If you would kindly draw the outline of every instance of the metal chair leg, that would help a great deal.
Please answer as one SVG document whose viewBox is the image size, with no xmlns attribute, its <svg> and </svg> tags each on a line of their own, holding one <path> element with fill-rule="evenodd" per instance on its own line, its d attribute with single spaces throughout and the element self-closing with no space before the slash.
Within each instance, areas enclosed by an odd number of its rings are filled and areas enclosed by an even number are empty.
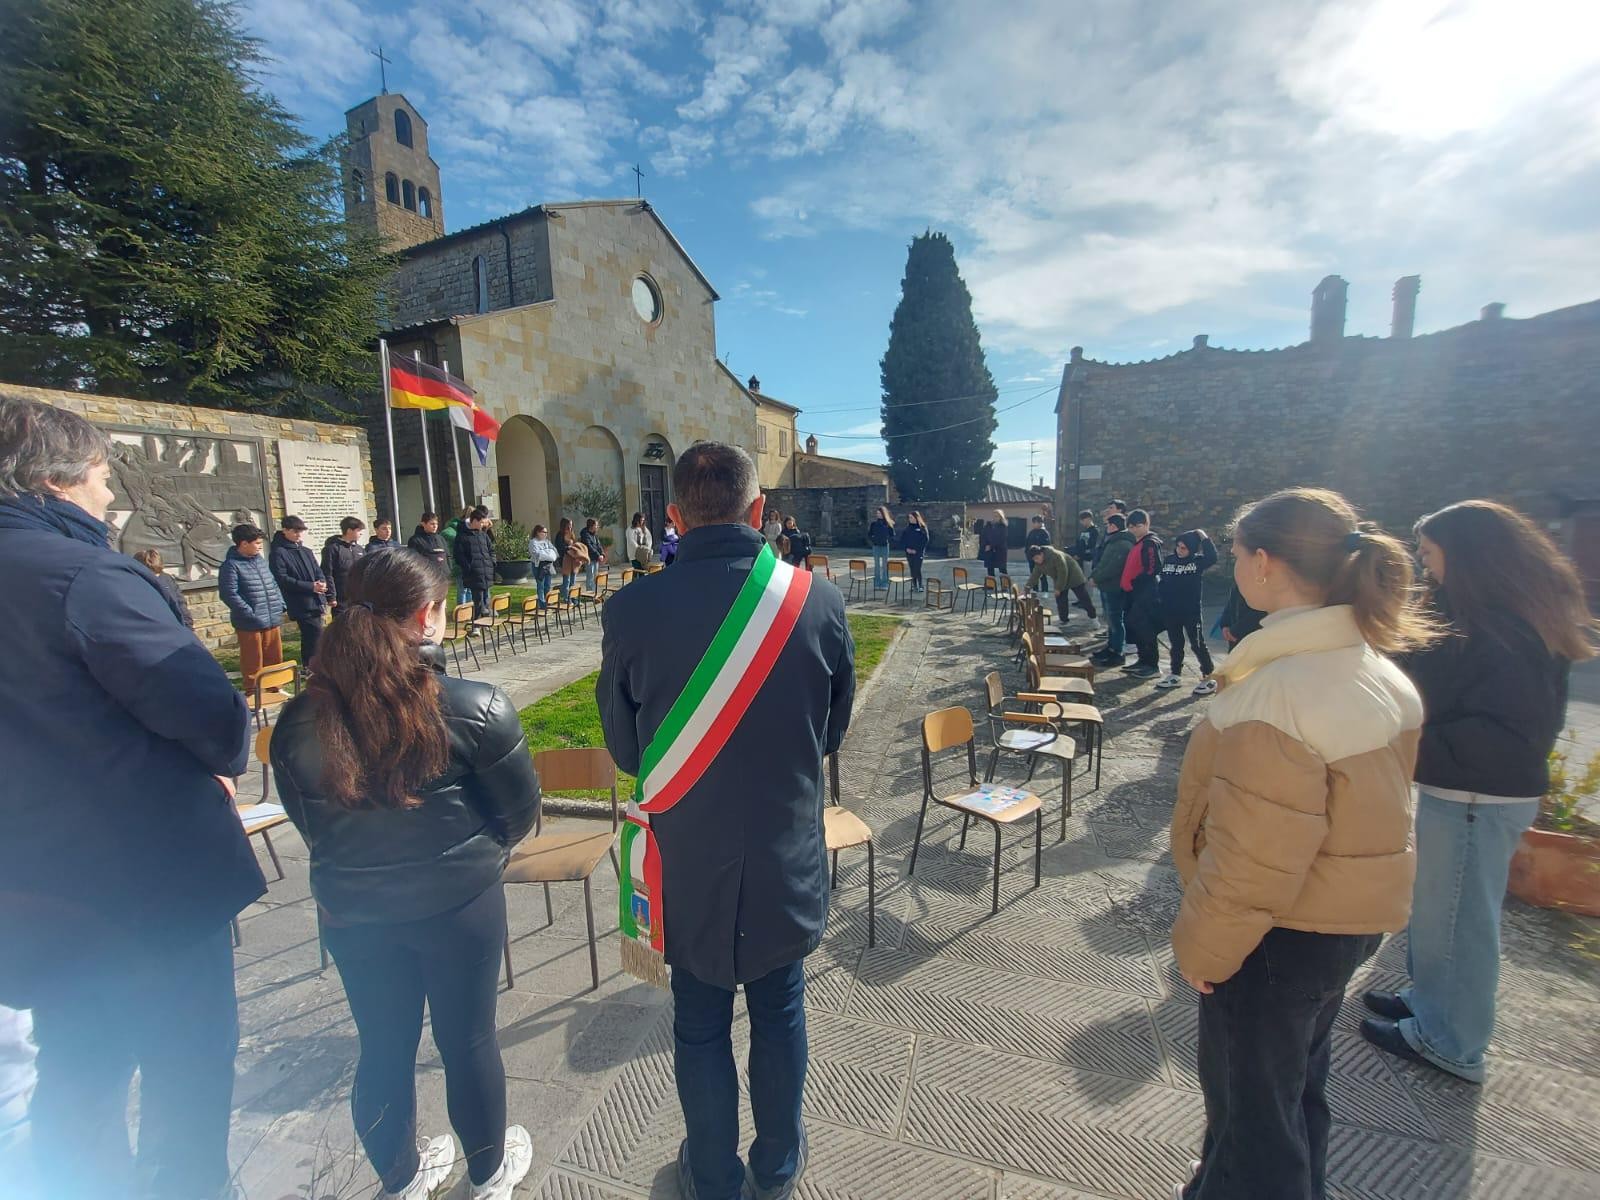
<svg viewBox="0 0 1600 1200">
<path fill-rule="evenodd" d="M 598 990 L 599 980 L 597 952 L 590 877 L 586 876 L 583 881 L 592 981 L 592 990 Z"/>
<path fill-rule="evenodd" d="M 836 890 L 837 886 L 838 873 L 839 851 L 835 850 L 832 854 L 832 864 L 831 871 L 830 890 Z"/>
<path fill-rule="evenodd" d="M 329 963 L 329 955 L 327 950 L 321 916 L 321 908 L 317 907 L 317 933 L 319 949 L 319 959 L 320 969 L 325 971 Z"/>
<path fill-rule="evenodd" d="M 242 946 L 242 933 L 238 919 L 235 916 L 230 922 L 232 938 L 232 943 L 234 947 Z"/>
<path fill-rule="evenodd" d="M 993 893 L 991 913 L 997 913 L 998 909 L 1000 885 L 1001 848 L 1001 833 L 1000 826 L 997 822 L 993 823 L 994 835 L 993 874 Z"/>
<path fill-rule="evenodd" d="M 278 856 L 272 843 L 268 832 L 263 830 L 261 834 L 262 839 L 268 851 L 272 862 L 277 872 L 277 880 L 285 879 L 285 874 Z"/>
<path fill-rule="evenodd" d="M 547 914 L 547 927 L 553 926 L 553 911 L 551 899 L 550 885 L 546 882 L 543 886 L 544 897 Z"/>
<path fill-rule="evenodd" d="M 962 820 L 962 830 L 958 846 L 958 850 L 964 850 L 965 843 L 967 836 L 970 818 L 964 814 Z"/>
<path fill-rule="evenodd" d="M 1101 768 L 1103 757 L 1103 739 L 1104 733 L 1103 726 L 1093 727 L 1094 739 L 1097 747 L 1094 754 L 1095 772 L 1095 791 L 1099 790 L 1101 782 Z"/>
<path fill-rule="evenodd" d="M 514 985 L 509 930 L 504 941 L 504 960 L 506 979 L 506 990 L 511 990 Z"/>
<path fill-rule="evenodd" d="M 914 874 L 927 808 L 927 796 L 925 792 L 919 813 L 913 845 L 913 850 L 908 869 L 908 876 Z"/>
<path fill-rule="evenodd" d="M 873 844 L 869 839 L 867 846 L 869 881 L 869 949 L 875 947 L 875 852 Z"/>
<path fill-rule="evenodd" d="M 1040 888 L 1042 881 L 1042 825 L 1043 809 L 1042 805 L 1036 810 L 1035 853 L 1035 889 Z"/>
</svg>

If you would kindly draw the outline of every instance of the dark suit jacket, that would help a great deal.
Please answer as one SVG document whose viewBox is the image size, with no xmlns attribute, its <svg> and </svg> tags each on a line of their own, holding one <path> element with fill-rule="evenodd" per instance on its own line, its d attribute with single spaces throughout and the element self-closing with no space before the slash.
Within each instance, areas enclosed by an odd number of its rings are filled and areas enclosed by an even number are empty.
<svg viewBox="0 0 1600 1200">
<path fill-rule="evenodd" d="M 823 756 L 839 748 L 848 724 L 854 696 L 854 648 L 838 588 L 817 576 L 789 641 L 726 746 L 687 795 L 669 811 L 651 817 L 662 855 L 667 962 L 708 983 L 731 989 L 808 955 L 819 943 L 827 917 L 828 882 L 822 820 L 824 797 Z M 719 524 L 684 534 L 673 570 L 641 578 L 608 599 L 603 612 L 603 660 L 596 691 L 608 747 L 621 770 L 637 774 L 642 754 L 708 647 L 764 544 L 760 532 L 745 526 Z"/>
</svg>

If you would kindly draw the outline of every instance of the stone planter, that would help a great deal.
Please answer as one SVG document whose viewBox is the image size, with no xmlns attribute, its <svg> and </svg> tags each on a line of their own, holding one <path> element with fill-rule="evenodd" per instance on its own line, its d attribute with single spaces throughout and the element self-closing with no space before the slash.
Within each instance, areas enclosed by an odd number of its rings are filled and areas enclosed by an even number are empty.
<svg viewBox="0 0 1600 1200">
<path fill-rule="evenodd" d="M 502 584 L 511 584 L 528 582 L 532 576 L 531 560 L 502 560 L 496 562 L 496 572 Z"/>
<path fill-rule="evenodd" d="M 1600 838 L 1530 828 L 1524 835 L 1511 863 L 1509 889 L 1512 895 L 1532 905 L 1591 916 L 1600 916 Z"/>
</svg>

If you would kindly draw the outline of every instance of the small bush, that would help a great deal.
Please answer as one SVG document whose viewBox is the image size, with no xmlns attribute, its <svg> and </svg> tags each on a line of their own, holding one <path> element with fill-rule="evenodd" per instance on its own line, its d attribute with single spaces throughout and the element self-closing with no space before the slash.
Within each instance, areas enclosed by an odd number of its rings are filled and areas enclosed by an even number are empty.
<svg viewBox="0 0 1600 1200">
<path fill-rule="evenodd" d="M 526 527 L 514 521 L 507 520 L 495 523 L 493 535 L 493 544 L 496 560 L 502 562 L 525 561 L 529 558 L 528 545 L 530 533 Z"/>
</svg>

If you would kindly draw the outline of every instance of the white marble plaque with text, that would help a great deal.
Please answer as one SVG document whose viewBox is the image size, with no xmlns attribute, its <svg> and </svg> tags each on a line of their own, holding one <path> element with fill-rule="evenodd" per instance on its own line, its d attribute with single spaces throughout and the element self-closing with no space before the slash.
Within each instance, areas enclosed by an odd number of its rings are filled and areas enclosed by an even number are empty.
<svg viewBox="0 0 1600 1200">
<path fill-rule="evenodd" d="M 351 444 L 292 441 L 280 438 L 277 443 L 286 515 L 298 515 L 309 528 L 304 542 L 318 554 L 326 538 L 339 534 L 340 521 L 347 516 L 359 517 L 370 526 L 373 518 L 366 510 L 365 481 L 358 446 Z"/>
</svg>

